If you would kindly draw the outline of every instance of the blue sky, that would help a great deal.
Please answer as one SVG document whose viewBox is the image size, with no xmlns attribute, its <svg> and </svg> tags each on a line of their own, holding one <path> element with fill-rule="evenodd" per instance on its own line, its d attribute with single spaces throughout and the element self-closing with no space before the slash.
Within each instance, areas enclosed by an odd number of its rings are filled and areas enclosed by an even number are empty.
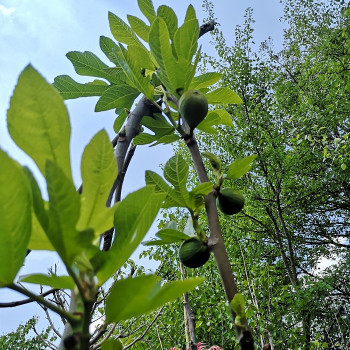
<svg viewBox="0 0 350 350">
<path fill-rule="evenodd" d="M 109 10 L 125 20 L 127 14 L 142 16 L 137 5 L 137 0 L 120 1 L 98 0 L 75 1 L 71 0 L 12 0 L 0 1 L 0 85 L 0 148 L 6 151 L 15 159 L 24 165 L 28 165 L 33 171 L 39 181 L 41 177 L 35 165 L 11 140 L 6 130 L 6 113 L 18 76 L 25 66 L 30 63 L 51 83 L 56 75 L 67 74 L 79 81 L 87 80 L 77 76 L 70 62 L 64 55 L 70 51 L 91 51 L 98 55 L 103 61 L 108 62 L 99 48 L 99 35 L 111 36 L 108 25 L 107 14 Z M 276 47 L 280 47 L 283 33 L 283 26 L 279 19 L 282 15 L 282 8 L 279 0 L 264 1 L 260 0 L 215 0 L 215 13 L 225 37 L 229 43 L 233 42 L 235 25 L 242 23 L 245 9 L 250 6 L 254 9 L 255 26 L 255 41 L 258 43 L 270 36 L 276 41 Z M 94 113 L 96 98 L 86 98 L 79 100 L 66 101 L 71 120 L 72 130 L 71 152 L 74 178 L 78 187 L 80 183 L 80 158 L 85 146 L 96 132 L 105 127 L 111 138 L 115 136 L 112 128 L 115 115 L 113 111 Z M 132 162 L 124 188 L 125 194 L 144 185 L 144 170 L 149 169 L 159 172 L 159 163 L 164 164 L 171 155 L 171 147 L 151 148 L 146 147 L 137 149 Z M 10 309 L 0 309 L 0 334 L 16 329 L 20 322 L 24 322 L 34 314 L 39 315 L 41 319 L 39 328 L 45 326 L 44 313 L 37 305 L 31 304 Z M 32 272 L 45 272 L 59 260 L 53 253 L 35 252 L 30 254 L 20 275 Z M 200 24 L 206 16 L 202 9 L 202 1 L 196 0 L 191 2 L 183 1 L 164 0 L 154 2 L 155 7 L 164 4 L 173 8 L 182 22 L 188 4 L 192 3 L 196 11 Z M 0 301 L 22 300 L 22 296 L 3 289 L 0 293 Z M 209 44 L 209 36 L 205 36 L 200 39 L 203 46 L 203 51 L 214 53 Z"/>
</svg>

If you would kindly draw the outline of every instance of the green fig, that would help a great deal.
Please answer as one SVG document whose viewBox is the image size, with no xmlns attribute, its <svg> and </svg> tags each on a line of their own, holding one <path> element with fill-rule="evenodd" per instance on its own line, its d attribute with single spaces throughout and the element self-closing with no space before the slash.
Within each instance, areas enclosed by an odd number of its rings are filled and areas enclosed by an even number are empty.
<svg viewBox="0 0 350 350">
<path fill-rule="evenodd" d="M 195 268 L 203 266 L 210 258 L 210 250 L 207 244 L 199 239 L 199 238 L 195 236 L 188 239 L 183 242 L 179 249 L 179 259 L 186 267 Z"/>
<path fill-rule="evenodd" d="M 202 120 L 203 121 L 207 114 L 208 110 L 208 102 L 206 97 L 201 91 L 197 90 L 187 90 L 181 97 L 179 101 L 179 111 L 182 117 L 183 117 L 190 127 L 192 132 Z"/>
<path fill-rule="evenodd" d="M 239 212 L 239 211 L 243 209 L 245 201 L 243 194 L 240 192 L 231 188 L 223 188 L 219 190 L 217 200 L 216 198 L 217 206 L 220 211 L 227 215 L 232 215 Z"/>
</svg>

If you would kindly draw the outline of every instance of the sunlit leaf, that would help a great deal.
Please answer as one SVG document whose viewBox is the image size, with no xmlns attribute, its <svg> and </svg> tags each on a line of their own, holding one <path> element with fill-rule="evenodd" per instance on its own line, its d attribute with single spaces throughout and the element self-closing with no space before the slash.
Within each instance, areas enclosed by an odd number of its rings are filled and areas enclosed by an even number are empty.
<svg viewBox="0 0 350 350">
<path fill-rule="evenodd" d="M 151 0 L 138 0 L 138 5 L 141 11 L 147 19 L 148 19 L 150 23 L 152 23 L 156 16 L 155 10 L 154 9 L 153 4 Z"/>
<path fill-rule="evenodd" d="M 86 147 L 83 154 L 82 159 L 81 170 L 83 182 L 83 188 L 80 200 L 81 206 L 80 217 L 77 226 L 77 230 L 83 230 L 87 228 L 92 228 L 95 232 L 95 234 L 98 238 L 100 234 L 113 227 L 113 222 L 114 208 L 106 208 L 106 201 L 113 183 L 117 175 L 117 171 L 113 148 L 106 132 L 102 130 L 97 133 Z"/>
<path fill-rule="evenodd" d="M 243 102 L 241 98 L 233 91 L 229 88 L 225 87 L 222 87 L 210 92 L 210 93 L 206 94 L 207 99 L 209 104 L 242 104 Z"/>
<path fill-rule="evenodd" d="M 20 276 L 20 281 L 35 284 L 46 285 L 56 289 L 73 289 L 75 285 L 74 281 L 73 281 L 72 277 L 68 276 L 58 276 L 54 274 L 47 275 L 45 274 L 29 274 L 31 275 L 26 275 Z"/>
<path fill-rule="evenodd" d="M 100 96 L 107 90 L 109 86 L 106 82 L 102 81 L 95 81 L 91 83 L 82 84 L 78 83 L 71 78 L 67 75 L 61 75 L 56 77 L 55 77 L 53 85 L 59 92 L 64 100 L 77 98 L 81 97 L 96 96 Z"/>
<path fill-rule="evenodd" d="M 100 98 L 96 104 L 95 111 L 98 112 L 120 107 L 122 107 L 130 109 L 134 101 L 139 94 L 139 91 L 128 85 L 124 85 L 120 84 L 118 85 L 114 85 L 105 90 Z"/>
<path fill-rule="evenodd" d="M 247 173 L 251 168 L 251 164 L 256 157 L 256 155 L 251 155 L 241 159 L 239 159 L 233 162 L 229 167 L 226 175 L 226 179 L 235 179 L 240 177 Z"/>
<path fill-rule="evenodd" d="M 43 174 L 45 173 L 45 164 L 48 159 L 57 164 L 68 178 L 71 178 L 71 172 L 69 146 L 70 138 L 70 125 L 67 111 L 62 98 L 59 93 L 52 85 L 47 83 L 44 79 L 33 67 L 28 65 L 21 74 L 11 100 L 7 116 L 8 129 L 11 136 L 18 146 L 33 159 Z"/>
</svg>

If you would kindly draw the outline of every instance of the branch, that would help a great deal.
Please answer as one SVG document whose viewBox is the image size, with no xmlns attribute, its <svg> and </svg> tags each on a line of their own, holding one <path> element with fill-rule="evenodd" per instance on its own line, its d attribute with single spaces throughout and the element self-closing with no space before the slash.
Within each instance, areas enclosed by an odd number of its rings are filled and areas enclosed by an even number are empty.
<svg viewBox="0 0 350 350">
<path fill-rule="evenodd" d="M 125 346 L 123 350 L 125 350 L 129 348 L 135 344 L 137 342 L 143 339 L 146 334 L 148 331 L 150 329 L 157 319 L 161 314 L 164 307 L 164 305 L 159 311 L 152 321 L 147 327 L 143 333 L 133 341 L 129 344 L 126 346 Z"/>
<path fill-rule="evenodd" d="M 66 319 L 71 324 L 75 325 L 79 323 L 80 323 L 81 319 L 80 317 L 75 316 L 68 312 L 52 304 L 39 295 L 37 295 L 15 284 L 10 284 L 12 285 L 6 286 L 10 289 L 14 290 L 27 296 L 37 302 L 47 307 L 51 310 L 55 312 Z"/>
<path fill-rule="evenodd" d="M 6 302 L 0 303 L 0 308 L 3 308 L 14 307 L 27 304 L 36 301 L 28 297 L 28 299 L 20 300 L 22 301 Z M 53 293 L 58 290 L 56 289 L 51 289 L 43 293 L 39 294 L 39 296 L 44 297 Z"/>
<path fill-rule="evenodd" d="M 216 204 L 216 194 L 214 190 L 205 197 L 205 205 L 210 233 L 208 244 L 212 250 L 217 264 L 228 303 L 230 303 L 235 295 L 238 291 L 234 278 L 222 235 Z M 193 134 L 186 141 L 187 146 L 191 154 L 194 165 L 199 179 L 201 183 L 209 181 L 197 143 Z M 254 341 L 250 330 L 246 324 L 245 328 L 236 326 L 236 330 L 239 343 L 242 350 L 254 350 Z M 231 314 L 234 321 L 237 316 L 230 307 Z"/>
</svg>

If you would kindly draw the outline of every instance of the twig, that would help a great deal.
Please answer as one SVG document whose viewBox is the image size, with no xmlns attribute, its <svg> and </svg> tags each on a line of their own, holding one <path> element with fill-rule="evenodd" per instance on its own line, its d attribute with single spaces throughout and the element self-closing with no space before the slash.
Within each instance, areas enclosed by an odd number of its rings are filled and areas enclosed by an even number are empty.
<svg viewBox="0 0 350 350">
<path fill-rule="evenodd" d="M 159 311 L 152 321 L 147 327 L 143 333 L 137 338 L 129 344 L 126 346 L 125 346 L 123 350 L 125 350 L 129 348 L 135 344 L 137 342 L 143 339 L 144 335 L 145 336 L 149 329 L 150 329 L 157 319 L 161 314 L 164 307 L 164 305 Z"/>
<path fill-rule="evenodd" d="M 36 301 L 28 297 L 28 299 L 20 300 L 22 301 L 6 302 L 0 303 L 0 308 L 3 308 L 14 307 L 27 304 Z M 40 294 L 38 294 L 42 297 L 44 297 L 57 291 L 57 289 L 51 289 L 45 292 Z"/>
</svg>

